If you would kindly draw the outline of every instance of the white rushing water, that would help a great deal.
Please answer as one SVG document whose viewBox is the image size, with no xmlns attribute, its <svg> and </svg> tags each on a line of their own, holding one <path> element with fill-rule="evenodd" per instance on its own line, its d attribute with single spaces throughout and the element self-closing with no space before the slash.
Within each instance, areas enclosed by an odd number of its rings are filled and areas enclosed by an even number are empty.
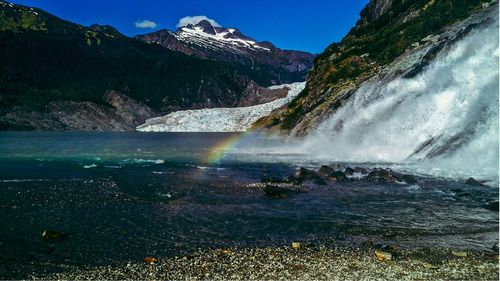
<svg viewBox="0 0 500 281">
<path fill-rule="evenodd" d="M 317 159 L 351 162 L 373 162 L 406 163 L 420 172 L 433 174 L 458 173 L 496 178 L 498 174 L 499 154 L 499 117 L 499 65 L 498 18 L 493 25 L 472 33 L 439 54 L 437 58 L 420 74 L 412 78 L 407 79 L 399 77 L 389 81 L 379 81 L 364 83 L 346 104 L 320 125 L 318 129 L 305 139 L 299 150 L 303 153 Z"/>
</svg>

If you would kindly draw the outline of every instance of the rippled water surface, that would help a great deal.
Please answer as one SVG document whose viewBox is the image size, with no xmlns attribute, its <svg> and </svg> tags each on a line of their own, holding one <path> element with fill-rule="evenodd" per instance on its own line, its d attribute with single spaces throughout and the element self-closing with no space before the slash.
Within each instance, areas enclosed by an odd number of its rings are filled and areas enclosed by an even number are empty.
<svg viewBox="0 0 500 281">
<path fill-rule="evenodd" d="M 264 178 L 281 178 L 295 173 L 297 167 L 318 168 L 320 164 L 338 165 L 339 169 L 349 166 L 381 166 L 390 164 L 319 163 L 306 160 L 298 154 L 250 156 L 243 148 L 257 145 L 259 137 L 235 134 L 165 134 L 114 133 L 0 133 L 0 278 L 23 278 L 34 272 L 62 270 L 61 265 L 101 265 L 125 263 L 130 260 L 141 260 L 147 256 L 168 256 L 188 253 L 198 248 L 216 247 L 289 245 L 293 241 L 333 245 L 337 244 L 358 245 L 369 239 L 377 243 L 395 243 L 408 247 L 447 247 L 488 251 L 498 242 L 498 213 L 485 207 L 498 198 L 498 183 L 493 181 L 482 187 L 466 186 L 463 180 L 417 175 L 418 185 L 386 184 L 355 178 L 342 182 L 329 182 L 325 187 L 306 182 L 307 192 L 293 195 L 286 199 L 277 199 L 266 196 L 261 189 L 251 186 Z M 68 233 L 68 238 L 60 242 L 44 242 L 40 236 L 45 228 Z"/>
</svg>

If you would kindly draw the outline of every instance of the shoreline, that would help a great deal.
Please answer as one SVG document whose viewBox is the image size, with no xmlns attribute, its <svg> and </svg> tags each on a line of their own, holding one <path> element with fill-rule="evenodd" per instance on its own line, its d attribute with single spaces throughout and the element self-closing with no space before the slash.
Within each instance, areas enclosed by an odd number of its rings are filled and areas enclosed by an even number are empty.
<svg viewBox="0 0 500 281">
<path fill-rule="evenodd" d="M 300 248 L 284 247 L 219 249 L 210 249 L 198 251 L 188 256 L 179 256 L 163 259 L 157 256 L 158 260 L 133 261 L 120 265 L 96 267 L 78 267 L 74 266 L 64 267 L 65 272 L 42 276 L 30 275 L 28 279 L 56 279 L 60 280 L 103 279 L 121 279 L 208 280 L 302 280 L 306 279 L 323 280 L 348 279 L 361 280 L 375 279 L 390 280 L 436 280 L 440 279 L 451 280 L 499 280 L 498 253 L 489 253 L 473 251 L 461 252 L 451 249 L 434 249 L 430 248 L 414 249 L 406 249 L 395 246 L 389 246 L 381 250 L 374 247 L 355 248 L 349 247 L 301 246 Z M 390 259 L 380 260 L 374 251 L 384 251 L 381 253 L 391 253 Z"/>
</svg>

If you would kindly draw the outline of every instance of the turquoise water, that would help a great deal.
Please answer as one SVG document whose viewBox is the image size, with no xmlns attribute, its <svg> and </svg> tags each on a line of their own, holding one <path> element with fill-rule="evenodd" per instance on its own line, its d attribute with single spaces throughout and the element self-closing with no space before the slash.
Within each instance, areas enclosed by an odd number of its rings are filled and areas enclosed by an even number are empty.
<svg viewBox="0 0 500 281">
<path fill-rule="evenodd" d="M 270 145 L 275 141 L 256 136 L 219 133 L 180 133 L 148 134 L 140 133 L 2 132 L 0 138 L 0 279 L 25 278 L 31 274 L 64 270 L 64 265 L 97 265 L 124 264 L 151 256 L 161 257 L 188 254 L 197 248 L 281 246 L 297 241 L 329 245 L 360 245 L 368 239 L 378 243 L 394 243 L 407 247 L 447 247 L 488 251 L 498 242 L 498 213 L 484 207 L 498 198 L 498 186 L 476 187 L 465 185 L 463 181 L 419 176 L 417 185 L 377 183 L 361 179 L 353 179 L 343 182 L 330 182 L 323 187 L 309 182 L 305 187 L 308 191 L 283 200 L 268 197 L 260 189 L 250 186 L 265 177 L 285 177 L 294 173 L 299 166 L 318 167 L 319 163 L 309 162 L 290 152 L 290 156 L 252 156 L 247 153 L 252 147 Z M 44 228 L 65 232 L 69 236 L 61 242 L 45 242 L 40 238 Z M 217 157 L 217 148 L 243 138 L 238 149 L 225 156 Z M 353 164 L 339 163 L 342 168 Z M 356 163 L 367 168 L 373 165 Z"/>
</svg>

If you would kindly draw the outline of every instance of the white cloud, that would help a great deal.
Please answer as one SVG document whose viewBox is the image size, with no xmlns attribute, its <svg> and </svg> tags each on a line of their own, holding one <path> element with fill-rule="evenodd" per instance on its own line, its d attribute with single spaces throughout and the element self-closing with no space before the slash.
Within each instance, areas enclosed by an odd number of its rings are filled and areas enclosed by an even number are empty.
<svg viewBox="0 0 500 281">
<path fill-rule="evenodd" d="M 135 22 L 135 26 L 138 28 L 144 29 L 148 28 L 153 29 L 157 27 L 158 25 L 158 24 L 152 21 L 148 20 L 141 20 L 143 21 L 139 21 Z"/>
<path fill-rule="evenodd" d="M 203 20 L 205 20 L 209 21 L 212 25 L 212 26 L 221 27 L 216 21 L 205 16 L 201 15 L 199 16 L 187 16 L 180 19 L 177 25 L 178 28 L 186 26 L 190 24 L 194 25 L 198 23 Z"/>
</svg>

